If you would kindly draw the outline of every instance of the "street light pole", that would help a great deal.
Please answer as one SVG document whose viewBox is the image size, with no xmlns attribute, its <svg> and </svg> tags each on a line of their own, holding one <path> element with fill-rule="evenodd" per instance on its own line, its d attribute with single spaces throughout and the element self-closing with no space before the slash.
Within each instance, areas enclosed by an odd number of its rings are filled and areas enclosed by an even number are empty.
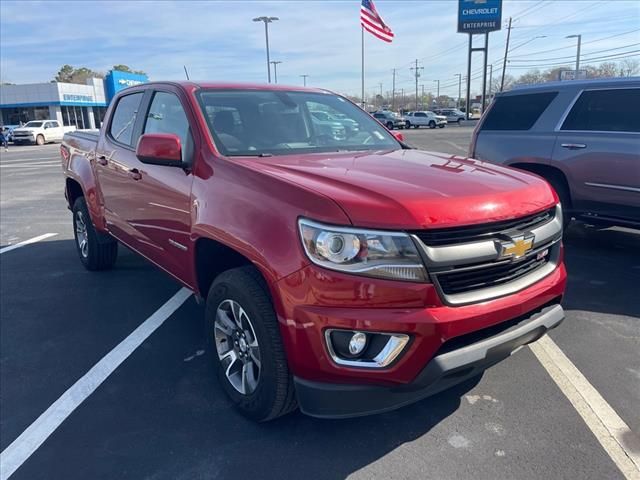
<svg viewBox="0 0 640 480">
<path fill-rule="evenodd" d="M 304 74 L 299 76 L 303 78 L 303 86 L 307 87 L 306 86 L 306 80 L 309 75 L 308 74 Z"/>
<path fill-rule="evenodd" d="M 282 61 L 272 61 L 270 62 L 273 66 L 274 70 L 274 83 L 278 84 L 277 73 L 277 65 L 282 63 Z"/>
<path fill-rule="evenodd" d="M 459 80 L 458 98 L 457 103 L 457 108 L 460 108 L 461 92 L 461 86 L 462 78 L 462 74 L 458 73 L 453 76 L 457 76 Z"/>
<path fill-rule="evenodd" d="M 581 41 L 581 34 L 577 34 L 579 35 L 570 35 L 564 38 L 570 39 L 568 38 L 577 38 L 577 46 L 576 63 L 574 80 L 578 80 L 578 75 L 580 63 Z"/>
<path fill-rule="evenodd" d="M 252 20 L 255 22 L 264 22 L 265 28 L 266 53 L 267 69 L 268 79 L 268 83 L 271 83 L 270 64 L 269 40 L 268 31 L 268 24 L 280 19 L 277 17 L 260 16 L 262 17 L 257 17 Z"/>
</svg>

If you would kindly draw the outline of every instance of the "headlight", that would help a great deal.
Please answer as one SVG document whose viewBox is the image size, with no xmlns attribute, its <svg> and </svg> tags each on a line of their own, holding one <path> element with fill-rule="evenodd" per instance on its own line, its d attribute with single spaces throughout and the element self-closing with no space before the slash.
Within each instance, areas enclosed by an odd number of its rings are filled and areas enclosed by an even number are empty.
<svg viewBox="0 0 640 480">
<path fill-rule="evenodd" d="M 343 272 L 388 279 L 422 282 L 428 281 L 428 276 L 417 250 L 409 235 L 401 232 L 391 232 L 329 226 L 321 224 L 305 219 L 299 219 L 299 227 L 302 241 L 306 254 L 312 262 L 326 268 Z"/>
</svg>

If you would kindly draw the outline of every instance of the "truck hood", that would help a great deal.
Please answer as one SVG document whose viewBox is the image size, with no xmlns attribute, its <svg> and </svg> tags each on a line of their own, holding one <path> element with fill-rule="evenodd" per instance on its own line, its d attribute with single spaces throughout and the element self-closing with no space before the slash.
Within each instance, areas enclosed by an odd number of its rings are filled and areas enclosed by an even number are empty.
<svg viewBox="0 0 640 480">
<path fill-rule="evenodd" d="M 516 170 L 475 160 L 444 154 L 414 150 L 394 150 L 396 151 L 292 155 L 248 159 L 250 166 L 267 174 L 298 184 L 322 194 L 336 201 L 356 226 L 398 229 L 414 229 L 468 225 L 514 218 L 543 210 L 557 204 L 557 198 L 546 182 L 539 177 Z"/>
</svg>

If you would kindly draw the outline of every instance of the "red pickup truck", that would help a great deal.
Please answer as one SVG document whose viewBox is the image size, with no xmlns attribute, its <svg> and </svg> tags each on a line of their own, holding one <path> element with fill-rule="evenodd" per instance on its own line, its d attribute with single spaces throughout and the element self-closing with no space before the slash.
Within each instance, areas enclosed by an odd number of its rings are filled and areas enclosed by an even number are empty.
<svg viewBox="0 0 640 480">
<path fill-rule="evenodd" d="M 261 422 L 296 409 L 317 417 L 346 417 L 387 411 L 411 403 L 475 376 L 558 325 L 565 317 L 560 303 L 566 283 L 562 242 L 562 215 L 557 196 L 545 181 L 531 174 L 470 159 L 413 149 L 349 100 L 325 90 L 278 86 L 161 82 L 124 89 L 112 100 L 99 136 L 79 132 L 65 135 L 61 149 L 68 201 L 80 260 L 89 271 L 113 267 L 119 242 L 163 269 L 206 303 L 207 338 L 220 382 L 230 399 L 245 415 Z M 335 120 L 325 121 L 311 112 L 326 112 Z"/>
</svg>

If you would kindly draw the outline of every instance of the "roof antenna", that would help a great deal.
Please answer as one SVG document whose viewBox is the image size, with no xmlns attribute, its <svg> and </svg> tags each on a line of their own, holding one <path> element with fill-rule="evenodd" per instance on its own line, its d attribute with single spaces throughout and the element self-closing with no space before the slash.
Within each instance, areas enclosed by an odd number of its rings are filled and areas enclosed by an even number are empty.
<svg viewBox="0 0 640 480">
<path fill-rule="evenodd" d="M 187 70 L 186 65 L 183 65 L 184 71 L 185 71 L 186 79 L 189 80 L 190 80 L 189 75 Z"/>
</svg>

